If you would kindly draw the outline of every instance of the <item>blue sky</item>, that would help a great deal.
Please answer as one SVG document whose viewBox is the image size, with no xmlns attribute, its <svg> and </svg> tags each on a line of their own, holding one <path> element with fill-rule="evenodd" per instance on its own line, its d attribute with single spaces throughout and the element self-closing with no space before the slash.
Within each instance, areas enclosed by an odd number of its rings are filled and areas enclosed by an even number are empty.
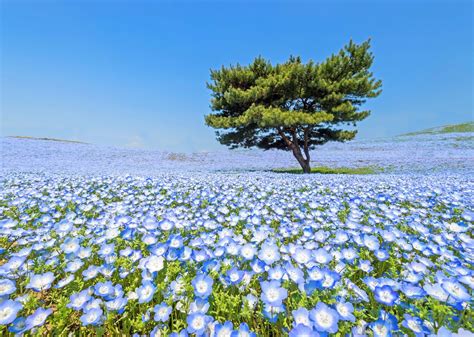
<svg viewBox="0 0 474 337">
<path fill-rule="evenodd" d="M 75 139 L 99 144 L 151 148 L 176 151 L 198 151 L 222 148 L 215 139 L 213 130 L 205 126 L 203 116 L 209 112 L 210 93 L 205 84 L 209 79 L 209 69 L 236 63 L 246 64 L 259 54 L 275 62 L 283 62 L 290 55 L 300 55 L 305 60 L 321 60 L 340 49 L 352 37 L 357 43 L 371 37 L 375 61 L 373 72 L 384 82 L 382 95 L 366 105 L 373 110 L 371 116 L 359 125 L 359 139 L 382 137 L 439 125 L 473 120 L 473 50 L 472 1 L 319 1 L 192 1 L 187 2 L 133 1 L 19 1 L 1 0 L 1 113 L 2 135 L 25 135 Z"/>
</svg>

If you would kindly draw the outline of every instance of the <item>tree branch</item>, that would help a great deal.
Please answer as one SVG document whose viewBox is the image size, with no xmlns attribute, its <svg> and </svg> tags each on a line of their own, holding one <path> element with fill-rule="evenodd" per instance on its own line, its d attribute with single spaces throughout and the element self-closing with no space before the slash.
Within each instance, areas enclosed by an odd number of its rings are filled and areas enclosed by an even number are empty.
<svg viewBox="0 0 474 337">
<path fill-rule="evenodd" d="M 282 138 L 287 145 L 287 146 L 291 148 L 292 143 L 286 136 L 281 128 L 277 128 L 277 131 L 278 133 Z"/>
<path fill-rule="evenodd" d="M 293 144 L 297 145 L 298 147 L 299 145 L 297 134 L 297 128 L 293 128 L 291 129 L 292 131 L 292 140 Z"/>
<path fill-rule="evenodd" d="M 308 147 L 309 135 L 309 127 L 305 127 L 304 130 L 304 147 L 303 147 L 306 158 L 306 160 L 309 164 L 310 159 L 309 146 Z"/>
</svg>

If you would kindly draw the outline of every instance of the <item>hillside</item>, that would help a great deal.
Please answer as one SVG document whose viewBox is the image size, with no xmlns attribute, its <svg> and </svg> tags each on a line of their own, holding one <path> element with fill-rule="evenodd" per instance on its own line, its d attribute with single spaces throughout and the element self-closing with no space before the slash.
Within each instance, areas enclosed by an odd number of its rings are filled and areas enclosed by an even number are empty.
<svg viewBox="0 0 474 337">
<path fill-rule="evenodd" d="M 186 154 L 154 150 L 121 148 L 82 143 L 44 140 L 40 139 L 7 137 L 0 139 L 0 146 L 2 154 L 0 173 L 17 172 L 41 172 L 73 174 L 129 174 L 152 175 L 165 172 L 199 171 L 204 172 L 229 171 L 266 171 L 278 168 L 298 167 L 290 152 L 281 151 L 231 150 L 224 149 L 217 151 Z M 456 173 L 467 174 L 472 171 L 474 154 L 473 132 L 455 133 L 432 133 L 421 133 L 417 135 L 369 140 L 357 140 L 346 143 L 329 143 L 312 151 L 312 167 L 325 166 L 333 168 L 348 167 L 352 168 L 375 167 L 383 169 L 383 173 Z"/>
<path fill-rule="evenodd" d="M 431 128 L 413 132 L 407 133 L 400 135 L 401 136 L 413 136 L 427 134 L 438 134 L 455 133 L 459 133 L 474 132 L 474 122 L 467 122 L 465 123 L 455 124 L 436 127 Z"/>
<path fill-rule="evenodd" d="M 50 141 L 68 143 L 73 143 L 88 144 L 85 142 L 74 140 L 69 140 L 54 138 L 44 137 L 40 137 L 22 136 L 11 136 L 8 138 L 26 139 L 33 140 Z"/>
</svg>

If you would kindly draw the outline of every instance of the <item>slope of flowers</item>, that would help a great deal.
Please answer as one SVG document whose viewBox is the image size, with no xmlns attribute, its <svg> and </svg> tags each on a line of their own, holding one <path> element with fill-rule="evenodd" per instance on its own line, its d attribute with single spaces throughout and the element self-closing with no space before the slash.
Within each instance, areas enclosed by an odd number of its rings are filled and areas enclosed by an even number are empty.
<svg viewBox="0 0 474 337">
<path fill-rule="evenodd" d="M 7 138 L 0 138 L 0 150 L 2 154 L 0 172 L 40 172 L 70 174 L 115 174 L 151 175 L 173 171 L 230 171 L 267 170 L 275 168 L 297 167 L 298 164 L 290 152 L 280 151 L 240 150 L 226 150 L 186 154 L 170 153 L 155 150 L 116 148 L 95 145 L 25 139 Z M 366 141 L 362 140 L 352 141 L 344 144 L 335 142 L 328 143 L 312 152 L 313 166 L 346 167 L 375 166 L 387 169 L 393 173 L 451 173 L 464 174 L 472 171 L 474 154 L 473 133 L 422 135 L 410 137 L 400 137 Z"/>
<path fill-rule="evenodd" d="M 473 179 L 446 175 L 419 176 L 387 175 L 359 177 L 314 176 L 306 177 L 265 173 L 225 174 L 165 174 L 147 178 L 125 176 L 81 177 L 11 173 L 5 175 L 0 186 L 0 335 L 31 333 L 59 336 L 73 333 L 85 335 L 256 336 L 324 336 L 328 335 L 375 336 L 467 336 L 474 328 L 472 314 L 474 278 L 473 201 Z"/>
</svg>

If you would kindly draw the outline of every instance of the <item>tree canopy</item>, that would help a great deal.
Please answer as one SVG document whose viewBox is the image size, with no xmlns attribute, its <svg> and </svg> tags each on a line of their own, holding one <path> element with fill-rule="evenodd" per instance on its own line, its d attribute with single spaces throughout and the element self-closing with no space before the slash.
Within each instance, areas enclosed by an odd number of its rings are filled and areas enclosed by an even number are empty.
<svg viewBox="0 0 474 337">
<path fill-rule="evenodd" d="M 329 141 L 345 141 L 353 139 L 358 131 L 347 128 L 368 117 L 371 111 L 360 109 L 367 99 L 378 96 L 381 92 L 381 81 L 376 79 L 370 71 L 374 58 L 370 50 L 370 39 L 360 44 L 351 41 L 336 54 L 319 63 L 311 61 L 303 63 L 300 57 L 290 57 L 285 63 L 273 65 L 262 57 L 258 57 L 248 66 L 235 65 L 211 71 L 211 82 L 206 85 L 212 91 L 211 108 L 216 112 L 205 116 L 206 124 L 217 129 L 217 138 L 219 142 L 232 148 L 245 147 L 255 147 L 263 149 L 282 149 L 291 151 L 305 172 L 310 172 L 310 150 Z"/>
</svg>

